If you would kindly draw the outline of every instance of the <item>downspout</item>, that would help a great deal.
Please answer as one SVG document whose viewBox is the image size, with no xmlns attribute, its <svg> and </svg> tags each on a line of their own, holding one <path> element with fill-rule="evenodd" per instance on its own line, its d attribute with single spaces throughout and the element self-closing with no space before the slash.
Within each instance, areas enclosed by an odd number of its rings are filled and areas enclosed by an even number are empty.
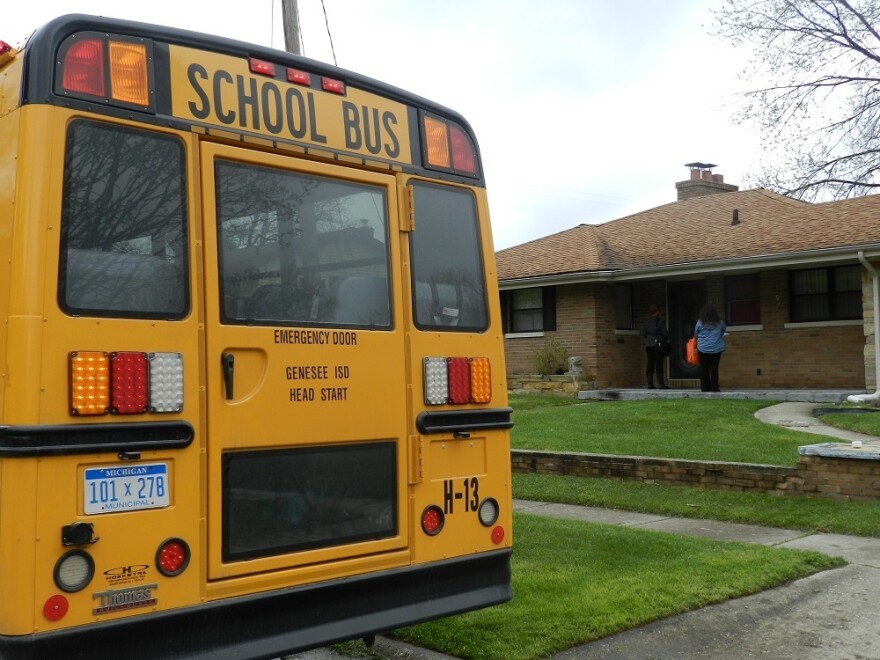
<svg viewBox="0 0 880 660">
<path fill-rule="evenodd" d="M 852 395 L 847 397 L 847 401 L 854 403 L 876 403 L 880 402 L 880 276 L 875 268 L 869 263 L 865 257 L 864 252 L 860 250 L 858 253 L 858 259 L 871 275 L 872 279 L 873 299 L 873 320 L 874 352 L 875 362 L 874 366 L 875 378 L 875 392 L 872 394 Z"/>
</svg>

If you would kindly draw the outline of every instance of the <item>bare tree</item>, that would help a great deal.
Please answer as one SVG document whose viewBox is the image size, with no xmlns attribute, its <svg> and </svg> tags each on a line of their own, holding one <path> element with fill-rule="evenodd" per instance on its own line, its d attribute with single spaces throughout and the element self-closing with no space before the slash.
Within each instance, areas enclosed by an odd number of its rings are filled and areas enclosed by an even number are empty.
<svg viewBox="0 0 880 660">
<path fill-rule="evenodd" d="M 880 189 L 880 35 L 875 27 L 880 21 L 880 0 L 727 0 L 723 8 L 715 12 L 715 33 L 731 40 L 735 46 L 752 46 L 754 53 L 744 73 L 752 80 L 761 79 L 768 82 L 747 94 L 739 119 L 754 122 L 762 129 L 763 146 L 766 156 L 764 170 L 755 183 L 806 200 L 851 197 Z"/>
</svg>

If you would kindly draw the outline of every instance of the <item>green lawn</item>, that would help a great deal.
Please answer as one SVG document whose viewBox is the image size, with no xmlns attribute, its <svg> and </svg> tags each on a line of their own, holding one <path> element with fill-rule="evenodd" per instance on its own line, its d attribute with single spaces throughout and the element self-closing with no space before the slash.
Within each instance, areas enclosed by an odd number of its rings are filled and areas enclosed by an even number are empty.
<svg viewBox="0 0 880 660">
<path fill-rule="evenodd" d="M 580 452 L 752 463 L 793 466 L 797 460 L 799 446 L 821 441 L 798 432 L 763 423 L 754 418 L 755 411 L 774 402 L 746 400 L 685 399 L 656 399 L 640 401 L 579 402 L 575 399 L 533 395 L 511 395 L 515 426 L 511 433 L 512 448 Z"/>
<path fill-rule="evenodd" d="M 869 435 L 880 437 L 880 412 L 873 412 L 871 413 L 856 414 L 850 413 L 838 413 L 824 414 L 819 418 L 822 422 L 835 427 Z"/>
<path fill-rule="evenodd" d="M 761 590 L 818 571 L 840 565 L 844 562 L 814 553 L 798 552 L 737 543 L 730 543 L 595 524 L 547 519 L 528 515 L 515 516 L 515 549 L 512 562 L 513 601 L 504 605 L 396 631 L 394 637 L 461 658 L 489 660 L 531 660 L 658 619 Z"/>
</svg>

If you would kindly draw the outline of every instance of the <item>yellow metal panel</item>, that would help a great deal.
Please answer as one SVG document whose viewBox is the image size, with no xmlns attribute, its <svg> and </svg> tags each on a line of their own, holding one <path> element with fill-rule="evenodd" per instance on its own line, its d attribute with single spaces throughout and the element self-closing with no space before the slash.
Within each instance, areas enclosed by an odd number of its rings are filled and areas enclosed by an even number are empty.
<svg viewBox="0 0 880 660">
<path fill-rule="evenodd" d="M 348 87 L 344 96 L 297 85 L 251 73 L 246 59 L 172 45 L 169 49 L 171 71 L 172 115 L 186 120 L 258 134 L 281 140 L 292 141 L 404 164 L 411 164 L 409 117 L 406 106 L 356 88 Z"/>
</svg>

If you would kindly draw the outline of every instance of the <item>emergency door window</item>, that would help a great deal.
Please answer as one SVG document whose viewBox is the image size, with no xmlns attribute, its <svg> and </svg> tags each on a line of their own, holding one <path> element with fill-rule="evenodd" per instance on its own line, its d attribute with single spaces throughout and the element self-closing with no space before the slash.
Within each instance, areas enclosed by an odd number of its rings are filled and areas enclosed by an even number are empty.
<svg viewBox="0 0 880 660">
<path fill-rule="evenodd" d="M 186 207 L 183 147 L 177 138 L 159 133 L 85 120 L 72 122 L 67 132 L 61 226 L 62 230 L 59 281 L 59 306 L 71 315 L 178 319 L 188 313 Z"/>
<path fill-rule="evenodd" d="M 384 188 L 256 165 L 218 160 L 215 164 L 222 317 L 224 323 L 254 325 L 316 325 L 389 329 L 391 322 L 386 192 Z"/>
<path fill-rule="evenodd" d="M 415 319 L 418 328 L 469 331 L 481 331 L 486 329 L 488 316 L 483 266 L 475 201 L 471 193 L 462 189 L 416 182 L 413 186 L 414 200 L 415 228 L 411 236 L 411 253 Z"/>
</svg>

